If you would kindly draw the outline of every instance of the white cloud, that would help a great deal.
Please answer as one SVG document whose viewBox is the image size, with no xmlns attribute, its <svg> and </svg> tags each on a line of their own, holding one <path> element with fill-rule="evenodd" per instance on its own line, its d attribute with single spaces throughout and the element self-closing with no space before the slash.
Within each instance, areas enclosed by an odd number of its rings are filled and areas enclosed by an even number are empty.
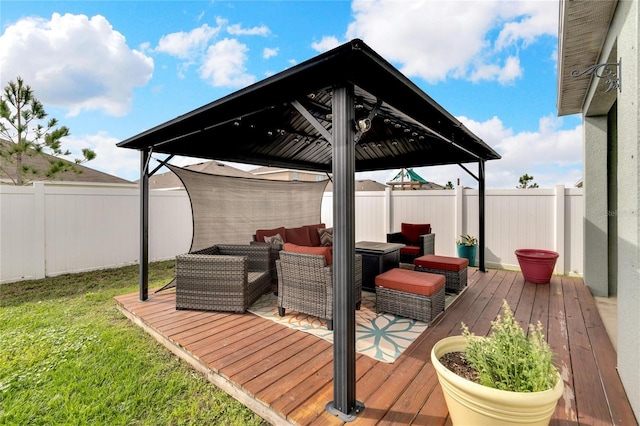
<svg viewBox="0 0 640 426">
<path fill-rule="evenodd" d="M 267 26 L 263 25 L 250 28 L 244 28 L 239 24 L 235 24 L 227 27 L 227 32 L 232 35 L 253 35 L 266 36 L 270 34 L 270 30 Z"/>
<path fill-rule="evenodd" d="M 522 75 L 518 57 L 519 51 L 535 41 L 541 35 L 557 35 L 558 1 L 452 1 L 429 0 L 425 1 L 355 0 L 352 5 L 354 20 L 349 26 L 346 33 L 348 39 L 361 38 L 381 55 L 391 61 L 402 64 L 401 71 L 410 77 L 420 77 L 430 82 L 441 81 L 448 77 L 463 78 L 475 81 L 483 79 L 494 80 L 506 85 Z M 499 34 L 496 42 L 492 44 L 490 39 L 496 30 Z"/>
<path fill-rule="evenodd" d="M 206 24 L 187 32 L 178 32 L 165 35 L 161 38 L 155 51 L 166 53 L 181 60 L 177 68 L 179 78 L 185 78 L 188 68 L 197 63 L 200 77 L 215 87 L 225 87 L 236 88 L 243 87 L 254 82 L 256 77 L 246 72 L 246 63 L 248 59 L 248 46 L 234 38 L 225 38 L 221 40 L 215 41 L 222 31 L 237 36 L 266 36 L 270 34 L 270 29 L 263 25 L 244 29 L 241 24 L 229 25 L 226 19 L 218 17 L 216 21 L 216 27 L 211 27 Z M 263 57 L 266 59 L 277 54 L 279 50 L 266 48 L 263 52 Z"/>
<path fill-rule="evenodd" d="M 204 23 L 203 25 L 188 32 L 182 31 L 166 35 L 161 38 L 155 51 L 169 54 L 181 59 L 187 59 L 191 58 L 198 52 L 204 51 L 210 40 L 216 36 L 220 31 L 220 27 L 211 27 Z"/>
<path fill-rule="evenodd" d="M 277 56 L 279 52 L 279 48 L 264 48 L 263 51 L 263 57 L 264 59 L 268 59 L 272 57 Z"/>
<path fill-rule="evenodd" d="M 9 26 L 0 37 L 0 67 L 2 71 L 2 86 L 19 76 L 32 87 L 38 99 L 45 104 L 67 108 L 70 116 L 76 116 L 83 110 L 102 110 L 110 115 L 121 116 L 130 111 L 134 87 L 146 85 L 152 76 L 154 67 L 153 60 L 139 51 L 128 47 L 124 36 L 115 30 L 103 16 L 97 15 L 90 18 L 84 15 L 60 14 L 54 13 L 50 20 L 39 18 L 24 18 Z"/>
<path fill-rule="evenodd" d="M 81 158 L 81 149 L 86 148 L 92 148 L 96 153 L 96 159 L 83 164 L 84 166 L 133 181 L 139 178 L 140 162 L 140 153 L 136 150 L 120 148 L 115 145 L 121 140 L 110 136 L 105 132 L 101 132 L 93 135 L 70 136 L 63 139 L 63 147 L 71 151 L 72 155 L 64 157 L 72 161 L 76 158 Z"/>
<path fill-rule="evenodd" d="M 571 188 L 582 176 L 582 129 L 581 124 L 572 129 L 564 130 L 560 128 L 563 119 L 552 116 L 540 118 L 538 131 L 514 133 L 512 129 L 506 128 L 498 116 L 484 122 L 479 122 L 463 117 L 457 117 L 471 131 L 482 139 L 503 157 L 499 159 L 486 162 L 486 188 L 516 188 L 519 177 L 526 173 L 534 176 L 534 180 L 541 187 L 550 187 L 561 184 Z M 458 165 L 426 167 L 415 168 L 416 172 L 429 181 L 444 185 L 450 180 L 455 186 L 459 177 L 462 185 L 477 188 L 477 181 Z M 369 178 L 384 183 L 393 178 L 398 170 L 388 171 L 358 173 L 358 179 Z M 466 167 L 477 176 L 478 172 L 477 164 L 470 164 Z"/>
<path fill-rule="evenodd" d="M 516 79 L 522 76 L 523 72 L 522 68 L 520 66 L 519 58 L 515 57 L 509 57 L 505 62 L 504 67 L 496 64 L 479 64 L 476 68 L 470 75 L 469 79 L 474 82 L 478 82 L 482 80 L 493 81 L 497 81 L 502 84 L 512 83 Z"/>
<path fill-rule="evenodd" d="M 256 78 L 253 75 L 246 73 L 245 63 L 247 60 L 248 47 L 234 39 L 226 39 L 226 38 L 209 47 L 200 70 L 200 76 L 214 86 L 219 87 L 244 87 L 255 82 Z"/>
<path fill-rule="evenodd" d="M 521 42 L 525 47 L 529 44 L 534 42 L 539 36 L 546 35 L 557 36 L 558 24 L 558 2 L 555 0 L 537 0 L 535 1 L 520 1 L 516 2 L 510 1 L 505 3 L 503 16 L 507 19 L 515 19 L 512 21 L 506 22 L 502 28 L 498 36 L 494 47 L 499 50 L 512 45 L 516 45 Z M 516 19 L 519 17 L 524 17 L 521 19 Z"/>
<path fill-rule="evenodd" d="M 560 128 L 564 119 L 553 116 L 548 116 L 540 119 L 537 131 L 515 133 L 510 129 L 504 128 L 502 121 L 495 117 L 485 123 L 479 123 L 464 117 L 459 118 L 472 132 L 476 134 L 501 154 L 503 159 L 487 162 L 487 185 L 494 187 L 499 187 L 511 188 L 517 185 L 519 177 L 526 173 L 535 177 L 535 181 L 541 186 L 552 186 L 558 184 L 571 185 L 581 177 L 582 150 L 582 126 L 578 125 L 572 129 L 565 130 Z"/>
<path fill-rule="evenodd" d="M 324 52 L 336 47 L 341 44 L 337 38 L 333 36 L 325 36 L 318 42 L 313 42 L 311 46 L 313 49 L 319 52 Z"/>
</svg>

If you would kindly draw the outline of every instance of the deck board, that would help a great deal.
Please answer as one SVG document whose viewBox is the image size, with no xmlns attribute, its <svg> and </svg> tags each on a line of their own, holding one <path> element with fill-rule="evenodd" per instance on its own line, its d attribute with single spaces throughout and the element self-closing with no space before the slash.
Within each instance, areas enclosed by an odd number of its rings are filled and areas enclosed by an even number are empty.
<svg viewBox="0 0 640 426">
<path fill-rule="evenodd" d="M 443 395 L 430 360 L 430 350 L 443 337 L 459 334 L 462 321 L 477 335 L 486 335 L 490 330 L 491 322 L 500 311 L 503 299 L 507 300 L 521 324 L 541 322 L 550 345 L 557 355 L 555 359 L 565 383 L 565 390 L 552 419 L 551 425 L 580 424 L 637 425 L 616 370 L 616 353 L 607 334 L 590 291 L 579 278 L 553 277 L 549 286 L 525 283 L 521 273 L 492 269 L 485 273 L 469 269 L 469 286 L 404 353 L 395 363 L 382 363 L 360 354 L 356 354 L 356 399 L 364 403 L 366 408 L 351 425 L 413 424 L 418 425 L 451 425 Z M 273 424 L 340 425 L 345 423 L 326 411 L 325 405 L 333 399 L 333 345 L 323 340 L 248 313 L 243 314 L 176 310 L 173 290 L 150 295 L 149 301 L 140 302 L 137 294 L 120 295 L 115 299 L 123 313 L 224 390 Z"/>
</svg>

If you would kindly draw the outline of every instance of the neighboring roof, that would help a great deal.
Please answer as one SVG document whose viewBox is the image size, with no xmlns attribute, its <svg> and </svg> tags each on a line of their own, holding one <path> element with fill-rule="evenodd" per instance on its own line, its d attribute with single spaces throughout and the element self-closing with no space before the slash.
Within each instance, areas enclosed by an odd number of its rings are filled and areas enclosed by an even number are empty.
<svg viewBox="0 0 640 426">
<path fill-rule="evenodd" d="M 384 191 L 387 187 L 387 186 L 374 180 L 366 179 L 361 180 L 355 180 L 355 191 Z M 330 180 L 325 188 L 325 192 L 332 192 L 333 188 L 333 184 Z"/>
<path fill-rule="evenodd" d="M 23 155 L 22 160 L 24 165 L 32 166 L 43 173 L 35 176 L 29 175 L 24 178 L 30 182 L 37 181 L 54 181 L 81 182 L 117 184 L 131 184 L 132 182 L 113 175 L 112 175 L 81 165 L 47 154 L 42 154 L 38 155 Z M 76 169 L 81 170 L 81 173 L 76 173 L 71 171 L 57 174 L 53 179 L 47 177 L 43 174 L 50 166 L 49 160 L 61 160 L 67 163 L 73 164 Z M 15 180 L 17 176 L 15 172 L 15 165 L 0 156 L 0 168 L 5 171 L 0 171 L 0 180 L 5 181 Z M 9 144 L 13 142 L 0 139 L 0 144 Z"/>
<path fill-rule="evenodd" d="M 354 84 L 356 121 L 372 116 L 369 130 L 360 136 L 355 149 L 356 171 L 382 170 L 404 167 L 474 162 L 501 158 L 496 152 L 362 41 L 355 39 L 334 49 L 211 103 L 123 141 L 117 146 L 139 150 L 150 149 L 154 152 L 230 161 L 248 164 L 332 172 L 332 146 L 324 136 L 331 132 L 333 87 Z"/>
<path fill-rule="evenodd" d="M 560 7 L 558 63 L 558 92 L 557 107 L 559 116 L 580 113 L 583 108 L 592 78 L 588 75 L 574 77 L 570 74 L 575 71 L 581 72 L 603 61 L 601 58 L 603 46 L 615 10 L 618 2 L 614 0 L 590 1 L 573 1 L 561 0 Z M 599 91 L 605 92 L 605 82 L 601 80 Z M 611 58 L 616 63 L 618 59 L 614 57 L 603 60 L 609 63 Z M 611 90 L 610 94 L 615 98 L 616 92 Z"/>
<path fill-rule="evenodd" d="M 244 177 L 255 178 L 255 176 L 250 173 L 228 165 L 214 161 L 209 161 L 185 166 L 183 168 L 195 171 L 216 175 L 238 177 Z M 184 186 L 178 177 L 173 172 L 169 171 L 167 173 L 155 174 L 149 178 L 149 188 L 152 189 L 179 188 L 183 188 Z"/>
</svg>

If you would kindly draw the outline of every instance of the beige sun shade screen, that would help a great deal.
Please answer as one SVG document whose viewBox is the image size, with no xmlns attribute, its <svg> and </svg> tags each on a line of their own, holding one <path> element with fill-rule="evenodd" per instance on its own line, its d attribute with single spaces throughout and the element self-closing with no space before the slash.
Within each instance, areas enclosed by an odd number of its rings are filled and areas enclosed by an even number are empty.
<svg viewBox="0 0 640 426">
<path fill-rule="evenodd" d="M 312 182 L 270 180 L 254 178 L 232 177 L 208 174 L 172 166 L 168 166 L 182 181 L 188 193 L 192 207 L 193 223 L 193 236 L 190 252 L 218 244 L 250 244 L 257 229 L 271 229 L 279 227 L 294 227 L 320 223 L 322 196 L 328 181 Z"/>
</svg>

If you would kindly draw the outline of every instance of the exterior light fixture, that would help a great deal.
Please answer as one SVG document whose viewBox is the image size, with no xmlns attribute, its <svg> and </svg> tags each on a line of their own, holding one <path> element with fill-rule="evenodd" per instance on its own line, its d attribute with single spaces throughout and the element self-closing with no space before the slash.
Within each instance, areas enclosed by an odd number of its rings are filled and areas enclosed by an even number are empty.
<svg viewBox="0 0 640 426">
<path fill-rule="evenodd" d="M 361 119 L 357 121 L 357 130 L 362 133 L 364 133 L 370 130 L 372 124 L 370 119 L 366 118 L 367 119 Z"/>
</svg>

